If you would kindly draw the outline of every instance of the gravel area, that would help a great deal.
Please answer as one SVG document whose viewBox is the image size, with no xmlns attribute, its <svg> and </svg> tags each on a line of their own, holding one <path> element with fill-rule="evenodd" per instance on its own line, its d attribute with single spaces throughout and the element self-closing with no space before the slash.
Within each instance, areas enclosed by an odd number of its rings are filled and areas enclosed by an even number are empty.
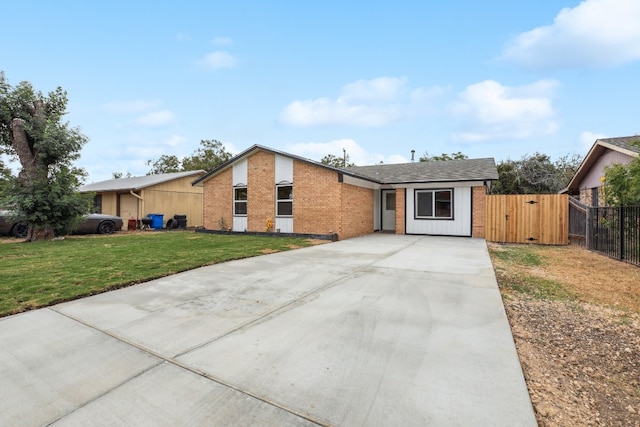
<svg viewBox="0 0 640 427">
<path fill-rule="evenodd" d="M 493 252 L 503 250 L 503 245 L 489 244 L 504 303 L 539 426 L 640 426 L 640 314 L 640 268 L 627 264 L 575 247 L 530 247 L 542 261 L 538 266 L 525 266 L 498 259 Z M 522 282 L 524 276 L 539 277 L 559 284 L 569 297 L 555 298 L 543 298 L 521 288 L 514 289 L 513 283 Z"/>
</svg>

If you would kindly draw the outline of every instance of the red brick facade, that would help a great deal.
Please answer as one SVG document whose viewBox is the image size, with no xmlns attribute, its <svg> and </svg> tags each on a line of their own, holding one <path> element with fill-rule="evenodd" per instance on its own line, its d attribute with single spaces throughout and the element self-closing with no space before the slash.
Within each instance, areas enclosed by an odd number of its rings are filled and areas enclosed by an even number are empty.
<svg viewBox="0 0 640 427">
<path fill-rule="evenodd" d="M 341 208 L 341 228 L 339 234 L 341 238 L 348 238 L 371 233 L 374 231 L 374 220 L 373 216 L 374 198 L 374 190 L 347 184 L 342 184 L 342 190 L 341 195 L 342 199 Z"/>
<path fill-rule="evenodd" d="M 293 228 L 295 233 L 319 234 L 337 234 L 340 239 L 353 237 L 373 232 L 373 190 L 342 183 L 337 172 L 294 159 L 293 166 Z M 260 151 L 247 158 L 247 231 L 264 231 L 267 219 L 275 220 L 275 154 Z M 233 227 L 233 173 L 231 167 L 204 182 L 204 228 L 219 230 L 222 217 L 226 227 Z"/>
<path fill-rule="evenodd" d="M 477 238 L 485 238 L 485 229 L 486 207 L 486 186 L 477 186 L 472 188 L 472 237 Z"/>
<path fill-rule="evenodd" d="M 304 234 L 337 234 L 339 239 L 344 239 L 374 232 L 374 191 L 380 191 L 341 182 L 340 172 L 293 158 L 293 232 Z M 265 231 L 267 218 L 275 221 L 276 211 L 276 153 L 260 150 L 247 156 L 247 201 L 246 232 Z M 233 228 L 233 165 L 204 181 L 204 228 L 214 230 Z M 472 188 L 473 213 L 472 237 L 485 238 L 486 187 L 482 186 Z M 397 188 L 395 192 L 396 196 L 396 223 L 395 232 L 400 235 L 406 233 L 405 202 L 405 188 Z"/>
<path fill-rule="evenodd" d="M 223 228 L 231 229 L 233 222 L 232 212 L 233 202 L 232 168 L 228 168 L 212 178 L 205 182 L 203 191 L 204 203 L 204 228 L 212 230 L 219 230 Z"/>
<path fill-rule="evenodd" d="M 259 151 L 248 157 L 247 175 L 247 231 L 265 231 L 266 225 L 268 219 L 275 220 L 275 155 L 271 153 Z"/>
<path fill-rule="evenodd" d="M 406 229 L 405 228 L 405 196 L 406 192 L 404 188 L 399 188 L 395 190 L 396 197 L 396 201 L 395 208 L 396 206 L 395 229 L 395 234 L 404 234 Z"/>
<path fill-rule="evenodd" d="M 293 199 L 294 233 L 317 233 L 321 234 L 340 233 L 340 222 L 341 184 L 338 180 L 338 176 L 336 172 L 321 168 L 311 164 L 295 160 L 293 164 Z"/>
</svg>

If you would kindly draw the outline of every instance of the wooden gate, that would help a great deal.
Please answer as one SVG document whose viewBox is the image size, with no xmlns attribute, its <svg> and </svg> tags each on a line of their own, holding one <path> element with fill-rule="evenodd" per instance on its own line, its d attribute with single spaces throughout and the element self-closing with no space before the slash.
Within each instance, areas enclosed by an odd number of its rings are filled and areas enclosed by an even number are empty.
<svg viewBox="0 0 640 427">
<path fill-rule="evenodd" d="M 568 245 L 568 196 L 564 194 L 546 194 L 544 195 L 491 195 L 487 196 L 485 229 L 486 233 L 486 240 L 497 242 L 546 244 L 557 245 Z"/>
</svg>

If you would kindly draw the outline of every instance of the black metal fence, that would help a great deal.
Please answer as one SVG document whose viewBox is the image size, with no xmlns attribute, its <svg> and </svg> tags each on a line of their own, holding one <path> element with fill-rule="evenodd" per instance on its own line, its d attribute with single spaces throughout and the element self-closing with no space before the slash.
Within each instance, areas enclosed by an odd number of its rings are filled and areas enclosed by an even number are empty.
<svg viewBox="0 0 640 427">
<path fill-rule="evenodd" d="M 586 234 L 587 248 L 613 258 L 625 261 L 640 266 L 640 206 L 633 206 L 629 207 L 590 207 L 587 216 L 588 227 Z"/>
</svg>

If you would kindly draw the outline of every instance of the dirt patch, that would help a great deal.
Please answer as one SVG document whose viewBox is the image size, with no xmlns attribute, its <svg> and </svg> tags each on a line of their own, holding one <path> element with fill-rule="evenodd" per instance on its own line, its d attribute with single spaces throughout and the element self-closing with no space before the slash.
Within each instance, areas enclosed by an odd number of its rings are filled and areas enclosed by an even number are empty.
<svg viewBox="0 0 640 427">
<path fill-rule="evenodd" d="M 280 252 L 280 250 L 273 249 L 269 248 L 264 249 L 260 250 L 260 253 L 265 254 L 270 254 Z"/>
<path fill-rule="evenodd" d="M 489 244 L 496 273 L 523 370 L 538 422 L 542 426 L 640 426 L 640 268 L 576 247 L 531 247 L 531 252 L 539 257 L 541 262 L 537 265 L 506 261 L 495 254 L 509 246 Z M 562 298 L 538 298 L 514 289 L 513 284 L 524 280 L 523 277 L 537 277 L 558 285 L 567 291 Z"/>
</svg>

